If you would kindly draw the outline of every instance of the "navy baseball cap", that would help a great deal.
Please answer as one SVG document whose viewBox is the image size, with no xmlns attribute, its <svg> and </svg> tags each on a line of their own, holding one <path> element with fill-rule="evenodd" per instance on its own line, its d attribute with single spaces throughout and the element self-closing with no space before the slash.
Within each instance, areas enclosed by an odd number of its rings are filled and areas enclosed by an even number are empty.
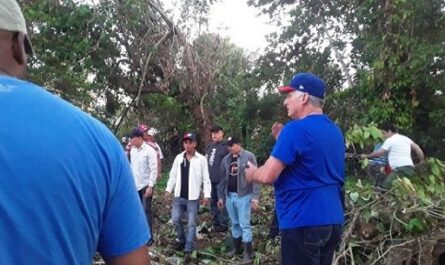
<svg viewBox="0 0 445 265">
<path fill-rule="evenodd" d="M 182 139 L 182 141 L 189 140 L 196 142 L 197 142 L 197 139 L 196 134 L 189 132 L 187 133 L 185 133 Z"/>
<path fill-rule="evenodd" d="M 139 128 L 135 128 L 135 130 L 134 128 L 130 134 L 130 138 L 141 137 L 143 137 L 143 133 Z"/>
<path fill-rule="evenodd" d="M 228 137 L 227 141 L 227 145 L 230 147 L 234 145 L 235 144 L 240 144 L 241 142 L 240 138 L 236 136 L 231 136 L 229 137 Z"/>
<path fill-rule="evenodd" d="M 294 75 L 288 86 L 282 86 L 277 89 L 281 93 L 288 93 L 294 91 L 300 91 L 304 93 L 308 93 L 308 94 L 318 98 L 324 99 L 325 95 L 325 83 L 322 79 L 315 75 L 310 73 L 299 73 Z"/>
<path fill-rule="evenodd" d="M 212 127 L 210 131 L 213 132 L 215 132 L 224 131 L 222 127 L 220 125 L 216 125 Z"/>
</svg>

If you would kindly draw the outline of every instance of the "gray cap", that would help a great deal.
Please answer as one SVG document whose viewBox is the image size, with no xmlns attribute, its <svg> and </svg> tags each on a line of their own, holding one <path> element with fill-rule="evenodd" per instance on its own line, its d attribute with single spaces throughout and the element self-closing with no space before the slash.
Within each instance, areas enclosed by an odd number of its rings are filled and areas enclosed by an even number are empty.
<svg viewBox="0 0 445 265">
<path fill-rule="evenodd" d="M 0 9 L 0 29 L 13 32 L 21 32 L 25 34 L 25 50 L 28 54 L 32 54 L 32 48 L 31 43 L 27 35 L 26 23 L 22 12 L 18 4 L 15 0 L 1 0 Z"/>
</svg>

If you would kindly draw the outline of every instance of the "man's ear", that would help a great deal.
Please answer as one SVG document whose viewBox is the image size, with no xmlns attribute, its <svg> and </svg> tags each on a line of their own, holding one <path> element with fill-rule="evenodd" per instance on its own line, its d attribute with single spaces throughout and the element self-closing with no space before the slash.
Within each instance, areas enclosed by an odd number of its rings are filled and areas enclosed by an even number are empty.
<svg viewBox="0 0 445 265">
<path fill-rule="evenodd" d="M 304 94 L 301 98 L 301 99 L 305 105 L 309 103 L 309 94 L 305 93 Z"/>
<path fill-rule="evenodd" d="M 20 32 L 15 36 L 14 36 L 12 44 L 12 53 L 13 57 L 19 65 L 25 65 L 26 63 L 26 56 L 24 43 L 25 39 L 25 34 L 21 32 Z"/>
</svg>

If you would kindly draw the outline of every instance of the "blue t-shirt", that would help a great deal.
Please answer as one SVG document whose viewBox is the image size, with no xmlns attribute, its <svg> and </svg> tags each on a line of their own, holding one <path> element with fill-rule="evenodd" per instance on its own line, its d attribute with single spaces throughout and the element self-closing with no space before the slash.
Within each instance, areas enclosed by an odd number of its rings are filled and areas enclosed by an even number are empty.
<svg viewBox="0 0 445 265">
<path fill-rule="evenodd" d="M 120 145 L 111 132 L 101 123 L 59 98 L 33 84 L 13 78 L 0 75 L 0 264 L 90 264 L 96 250 L 105 256 L 112 257 L 127 254 L 147 243 L 150 238 L 147 223 L 136 190 L 128 163 Z"/>
<path fill-rule="evenodd" d="M 286 165 L 284 169 L 275 182 L 276 209 L 278 217 L 280 229 L 284 229 L 335 224 L 342 224 L 344 220 L 344 212 L 340 196 L 344 180 L 344 165 L 345 145 L 343 136 L 339 128 L 325 115 L 309 115 L 303 119 L 290 121 L 284 126 L 274 147 L 271 155 Z"/>
</svg>

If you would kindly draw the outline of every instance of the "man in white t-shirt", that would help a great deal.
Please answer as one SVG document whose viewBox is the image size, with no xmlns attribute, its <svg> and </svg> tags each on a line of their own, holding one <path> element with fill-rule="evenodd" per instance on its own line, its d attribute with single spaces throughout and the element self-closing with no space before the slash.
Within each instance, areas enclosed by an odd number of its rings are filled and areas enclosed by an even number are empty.
<svg viewBox="0 0 445 265">
<path fill-rule="evenodd" d="M 419 146 L 409 138 L 403 135 L 397 133 L 395 126 L 391 124 L 387 124 L 382 127 L 382 132 L 385 139 L 386 139 L 380 149 L 369 154 L 363 154 L 361 158 L 372 158 L 379 157 L 386 154 L 388 155 L 388 162 L 391 168 L 392 172 L 385 180 L 382 185 L 382 188 L 389 189 L 397 176 L 402 176 L 411 177 L 414 173 L 414 164 L 411 155 L 411 149 L 415 152 L 421 164 L 425 159 L 423 152 Z"/>
</svg>

